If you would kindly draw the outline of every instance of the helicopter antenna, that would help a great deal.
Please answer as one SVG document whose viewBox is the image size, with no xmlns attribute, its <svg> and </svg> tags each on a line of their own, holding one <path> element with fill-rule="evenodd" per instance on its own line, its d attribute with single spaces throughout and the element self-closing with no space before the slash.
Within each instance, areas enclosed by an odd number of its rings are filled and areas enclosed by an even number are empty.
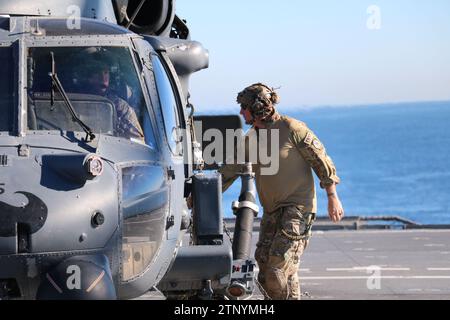
<svg viewBox="0 0 450 320">
<path fill-rule="evenodd" d="M 138 6 L 134 12 L 129 22 L 127 23 L 126 28 L 127 29 L 129 29 L 131 25 L 142 8 L 142 7 L 146 1 L 147 0 L 141 0 L 140 4 Z"/>
</svg>

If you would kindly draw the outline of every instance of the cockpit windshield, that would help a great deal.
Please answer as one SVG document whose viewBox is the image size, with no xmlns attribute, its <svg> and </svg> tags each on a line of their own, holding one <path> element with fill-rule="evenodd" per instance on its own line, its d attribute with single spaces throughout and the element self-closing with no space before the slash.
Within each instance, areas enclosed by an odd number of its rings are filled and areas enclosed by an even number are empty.
<svg viewBox="0 0 450 320">
<path fill-rule="evenodd" d="M 0 114 L 1 112 L 0 121 L 0 131 L 13 131 L 14 97 L 14 79 L 13 58 L 12 49 L 9 47 L 2 47 L 0 50 L 0 62 L 2 66 L 2 72 L 0 72 Z"/>
<path fill-rule="evenodd" d="M 141 86 L 129 48 L 123 47 L 41 47 L 28 49 L 28 130 L 84 131 L 78 122 L 73 120 L 60 91 L 56 87 L 51 75 L 54 70 L 77 116 L 95 133 L 110 135 L 126 138 L 139 142 L 144 142 L 154 147 L 154 137 Z"/>
</svg>

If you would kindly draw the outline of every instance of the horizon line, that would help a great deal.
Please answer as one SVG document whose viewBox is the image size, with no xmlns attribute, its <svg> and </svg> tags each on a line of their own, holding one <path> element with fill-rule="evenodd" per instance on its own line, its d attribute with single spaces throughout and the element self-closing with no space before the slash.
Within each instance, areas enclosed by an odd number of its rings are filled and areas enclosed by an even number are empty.
<svg viewBox="0 0 450 320">
<path fill-rule="evenodd" d="M 289 106 L 277 105 L 277 109 L 288 110 L 290 111 L 296 109 L 307 110 L 329 108 L 352 108 L 359 107 L 382 106 L 391 106 L 411 104 L 442 103 L 450 103 L 450 99 L 446 100 L 427 100 L 409 101 L 387 102 L 380 102 L 366 103 L 344 104 L 323 104 L 311 105 Z M 240 107 L 236 104 L 235 106 L 207 107 L 205 108 L 196 106 L 195 109 L 196 112 L 211 111 L 218 111 L 218 109 Z M 226 110 L 223 110 L 219 112 L 226 112 Z"/>
</svg>

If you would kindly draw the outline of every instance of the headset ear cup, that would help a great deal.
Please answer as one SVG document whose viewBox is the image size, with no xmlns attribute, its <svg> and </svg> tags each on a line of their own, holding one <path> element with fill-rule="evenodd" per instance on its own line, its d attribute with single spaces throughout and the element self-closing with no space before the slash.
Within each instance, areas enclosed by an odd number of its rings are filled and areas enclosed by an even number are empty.
<svg viewBox="0 0 450 320">
<path fill-rule="evenodd" d="M 278 104 L 280 102 L 280 98 L 278 94 L 274 91 L 272 91 L 271 100 L 273 104 Z"/>
<path fill-rule="evenodd" d="M 270 93 L 271 98 L 270 101 L 274 104 L 278 104 L 280 102 L 280 98 L 276 91 L 275 92 L 274 88 L 270 88 L 270 87 L 264 84 L 260 83 L 256 84 L 259 85 L 267 89 Z"/>
</svg>

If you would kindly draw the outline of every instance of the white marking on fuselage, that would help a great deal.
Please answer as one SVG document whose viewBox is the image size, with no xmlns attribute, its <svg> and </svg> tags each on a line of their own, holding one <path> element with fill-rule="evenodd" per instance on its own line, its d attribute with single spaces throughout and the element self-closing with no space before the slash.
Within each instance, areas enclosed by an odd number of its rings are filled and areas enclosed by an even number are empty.
<svg viewBox="0 0 450 320">
<path fill-rule="evenodd" d="M 50 276 L 47 272 L 46 277 L 52 285 L 58 292 L 58 293 L 62 294 L 64 292 L 61 289 L 56 283 L 51 276 Z"/>
<path fill-rule="evenodd" d="M 105 271 L 103 270 L 99 276 L 97 278 L 90 286 L 86 291 L 87 293 L 88 291 L 88 293 L 94 289 L 104 276 L 105 275 Z"/>
</svg>

